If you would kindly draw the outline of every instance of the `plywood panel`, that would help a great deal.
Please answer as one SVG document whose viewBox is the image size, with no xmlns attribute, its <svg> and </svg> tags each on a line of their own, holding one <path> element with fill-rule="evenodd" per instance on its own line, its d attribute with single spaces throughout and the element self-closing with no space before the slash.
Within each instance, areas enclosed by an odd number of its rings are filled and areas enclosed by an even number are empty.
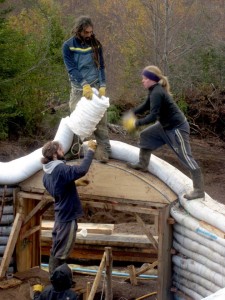
<svg viewBox="0 0 225 300">
<path fill-rule="evenodd" d="M 98 197 L 107 197 L 117 199 L 126 203 L 130 202 L 133 204 L 139 204 L 140 202 L 144 202 L 150 205 L 159 204 L 162 206 L 166 205 L 176 200 L 176 196 L 170 189 L 170 188 L 153 175 L 149 173 L 145 173 L 132 170 L 126 167 L 125 163 L 113 160 L 106 164 L 99 163 L 98 161 L 94 160 L 88 173 L 85 178 L 89 180 L 90 184 L 86 186 L 82 186 L 78 187 L 79 193 L 84 199 L 86 195 L 91 195 L 93 198 Z M 44 188 L 42 184 L 43 171 L 39 171 L 31 177 L 20 184 L 20 186 L 23 191 L 44 193 Z M 78 160 L 69 162 L 70 165 L 81 163 Z"/>
</svg>

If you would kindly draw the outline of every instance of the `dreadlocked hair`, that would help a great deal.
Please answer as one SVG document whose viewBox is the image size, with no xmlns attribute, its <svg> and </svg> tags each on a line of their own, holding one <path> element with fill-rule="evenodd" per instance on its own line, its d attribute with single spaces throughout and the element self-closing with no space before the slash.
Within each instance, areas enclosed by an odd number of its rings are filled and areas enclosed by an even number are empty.
<svg viewBox="0 0 225 300">
<path fill-rule="evenodd" d="M 59 142 L 55 141 L 51 141 L 47 142 L 43 147 L 42 150 L 43 158 L 41 158 L 41 160 L 42 164 L 46 164 L 51 161 L 53 160 L 54 153 L 55 154 L 56 154 L 58 150 L 61 146 L 61 144 Z"/>
<path fill-rule="evenodd" d="M 82 37 L 80 33 L 88 27 L 92 27 L 93 29 L 93 24 L 91 18 L 88 16 L 80 16 L 76 21 L 76 22 L 72 30 L 72 34 L 84 42 Z M 100 42 L 95 36 L 93 33 L 90 38 L 90 45 L 93 51 L 93 58 L 95 63 L 98 69 L 100 67 L 99 56 L 99 48 L 102 48 L 102 46 Z"/>
<path fill-rule="evenodd" d="M 159 82 L 169 95 L 172 95 L 170 89 L 170 85 L 167 77 L 163 75 L 161 70 L 156 66 L 152 65 L 146 67 L 143 69 L 151 72 L 158 76 L 160 79 L 160 81 Z"/>
</svg>

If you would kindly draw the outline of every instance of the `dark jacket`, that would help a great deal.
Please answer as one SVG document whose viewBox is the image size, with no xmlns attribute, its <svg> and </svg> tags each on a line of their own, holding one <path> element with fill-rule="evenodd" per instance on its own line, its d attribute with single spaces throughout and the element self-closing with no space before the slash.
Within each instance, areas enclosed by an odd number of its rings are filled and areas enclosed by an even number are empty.
<svg viewBox="0 0 225 300">
<path fill-rule="evenodd" d="M 65 262 L 64 264 L 56 268 L 52 275 L 50 279 L 51 279 L 52 286 L 47 286 L 41 293 L 39 292 L 35 292 L 34 295 L 34 300 L 74 300 L 78 299 L 78 296 L 75 291 L 71 290 L 72 284 L 73 286 L 72 274 L 71 270 Z"/>
<path fill-rule="evenodd" d="M 92 85 L 99 82 L 100 87 L 105 85 L 105 68 L 104 64 L 103 51 L 101 46 L 99 45 L 98 49 L 99 61 L 99 68 L 97 67 L 93 58 L 93 50 L 90 45 L 83 42 L 78 38 L 72 36 L 70 39 L 64 42 L 62 51 L 63 55 L 64 62 L 69 75 L 70 81 L 78 88 L 82 88 L 86 84 Z"/>
<path fill-rule="evenodd" d="M 171 129 L 178 126 L 182 124 L 186 119 L 184 115 L 172 98 L 161 85 L 161 84 L 157 83 L 149 88 L 149 92 L 148 97 L 145 102 L 133 110 L 135 115 L 142 114 L 148 111 L 150 112 L 143 118 L 136 120 L 136 126 L 146 125 L 155 121 L 159 121 L 164 129 Z"/>
<path fill-rule="evenodd" d="M 75 183 L 74 181 L 84 176 L 88 171 L 92 161 L 94 155 L 93 151 L 89 150 L 80 165 L 76 165 L 70 166 L 65 164 L 63 161 L 57 160 L 52 161 L 47 164 L 43 165 L 44 174 L 43 179 L 43 184 L 46 189 L 52 196 L 55 200 L 54 205 L 55 215 L 55 219 L 59 222 L 66 222 L 74 220 L 82 216 L 83 212 L 82 207 L 76 187 Z"/>
</svg>

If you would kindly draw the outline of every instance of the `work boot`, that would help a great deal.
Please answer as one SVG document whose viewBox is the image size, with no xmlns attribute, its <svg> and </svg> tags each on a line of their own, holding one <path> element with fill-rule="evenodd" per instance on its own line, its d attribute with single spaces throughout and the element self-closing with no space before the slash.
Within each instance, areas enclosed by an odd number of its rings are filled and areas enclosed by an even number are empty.
<svg viewBox="0 0 225 300">
<path fill-rule="evenodd" d="M 64 259 L 60 259 L 55 257 L 52 255 L 50 255 L 49 260 L 49 272 L 50 276 L 51 276 L 56 268 L 66 262 L 65 261 Z"/>
<path fill-rule="evenodd" d="M 204 182 L 202 173 L 200 168 L 196 169 L 191 171 L 191 175 L 193 182 L 193 191 L 184 195 L 184 196 L 187 200 L 191 200 L 199 198 L 203 198 L 205 197 L 204 188 Z"/>
<path fill-rule="evenodd" d="M 146 172 L 148 171 L 148 167 L 151 154 L 151 150 L 147 149 L 140 148 L 139 157 L 139 162 L 137 163 L 127 163 L 127 166 L 136 170 L 140 170 L 144 172 Z"/>
<path fill-rule="evenodd" d="M 94 158 L 102 163 L 107 163 L 109 160 L 109 154 L 103 145 L 97 145 L 97 148 L 94 155 Z"/>
</svg>

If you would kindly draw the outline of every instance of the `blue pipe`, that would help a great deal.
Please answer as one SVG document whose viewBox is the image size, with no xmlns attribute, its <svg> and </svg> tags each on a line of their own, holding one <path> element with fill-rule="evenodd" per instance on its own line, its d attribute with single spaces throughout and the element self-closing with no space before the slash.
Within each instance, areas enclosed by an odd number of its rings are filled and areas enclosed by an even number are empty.
<svg viewBox="0 0 225 300">
<path fill-rule="evenodd" d="M 84 272 L 92 273 L 96 274 L 97 272 L 97 270 L 95 270 L 84 268 L 72 268 L 73 271 Z M 138 277 L 146 279 L 156 279 L 159 277 L 156 275 L 150 275 L 142 274 L 138 276 Z M 128 277 L 131 276 L 127 273 L 118 272 L 112 271 L 112 275 L 117 276 L 123 276 Z M 41 266 L 41 267 L 45 267 L 47 268 L 50 266 L 47 264 L 42 263 Z M 103 272 L 104 274 L 104 271 Z"/>
</svg>

